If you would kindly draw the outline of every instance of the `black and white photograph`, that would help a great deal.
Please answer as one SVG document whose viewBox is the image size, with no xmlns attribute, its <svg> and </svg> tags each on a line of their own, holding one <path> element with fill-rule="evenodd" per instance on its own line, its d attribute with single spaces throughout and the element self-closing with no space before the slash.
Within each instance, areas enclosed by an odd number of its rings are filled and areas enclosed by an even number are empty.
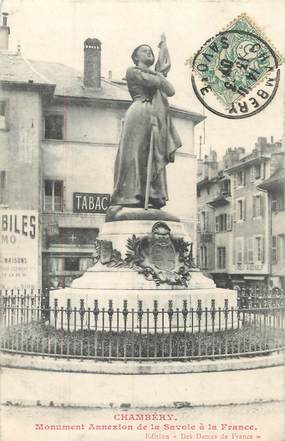
<svg viewBox="0 0 285 441">
<path fill-rule="evenodd" d="M 0 441 L 54 441 L 237 440 L 285 441 L 285 85 L 284 80 L 285 0 L 0 0 Z"/>
</svg>

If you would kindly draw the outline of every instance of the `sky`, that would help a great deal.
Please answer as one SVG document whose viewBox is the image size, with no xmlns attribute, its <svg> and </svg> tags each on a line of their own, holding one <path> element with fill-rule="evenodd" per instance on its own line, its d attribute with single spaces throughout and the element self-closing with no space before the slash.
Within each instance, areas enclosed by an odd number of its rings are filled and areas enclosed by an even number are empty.
<svg viewBox="0 0 285 441">
<path fill-rule="evenodd" d="M 227 147 L 243 146 L 248 152 L 252 150 L 257 137 L 262 136 L 279 140 L 284 136 L 284 72 L 281 72 L 281 82 L 274 100 L 261 112 L 254 116 L 241 120 L 231 120 L 219 117 L 204 109 L 193 92 L 190 80 L 191 72 L 185 61 L 194 54 L 208 38 L 225 29 L 232 20 L 242 13 L 247 13 L 265 34 L 273 46 L 284 56 L 285 50 L 285 0 L 58 0 L 2 0 L 2 11 L 10 13 L 9 24 L 11 29 L 10 49 L 15 51 L 19 41 L 23 55 L 27 58 L 58 62 L 83 70 L 83 41 L 89 37 L 98 37 L 102 43 L 102 74 L 107 77 L 111 69 L 114 80 L 124 77 L 126 69 L 131 63 L 130 54 L 137 45 L 144 43 L 150 44 L 156 54 L 161 33 L 165 32 L 173 66 L 168 76 L 175 87 L 177 93 L 171 102 L 206 116 L 205 129 L 206 136 L 202 138 L 202 154 L 208 154 L 210 148 L 216 150 L 220 160 Z M 199 139 L 204 133 L 203 122 L 195 128 L 195 143 L 198 150 Z"/>
</svg>

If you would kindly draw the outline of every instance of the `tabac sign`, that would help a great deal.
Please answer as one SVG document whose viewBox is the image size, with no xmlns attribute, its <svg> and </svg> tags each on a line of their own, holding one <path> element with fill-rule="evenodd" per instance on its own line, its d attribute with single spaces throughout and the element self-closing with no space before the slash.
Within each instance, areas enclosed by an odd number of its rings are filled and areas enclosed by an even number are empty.
<svg viewBox="0 0 285 441">
<path fill-rule="evenodd" d="M 110 194 L 92 193 L 80 193 L 76 192 L 78 193 L 73 193 L 73 212 L 80 213 L 105 213 L 109 205 L 110 201 Z"/>
<path fill-rule="evenodd" d="M 39 232 L 38 213 L 33 210 L 0 210 L 0 289 L 38 289 L 40 285 L 39 274 Z"/>
</svg>

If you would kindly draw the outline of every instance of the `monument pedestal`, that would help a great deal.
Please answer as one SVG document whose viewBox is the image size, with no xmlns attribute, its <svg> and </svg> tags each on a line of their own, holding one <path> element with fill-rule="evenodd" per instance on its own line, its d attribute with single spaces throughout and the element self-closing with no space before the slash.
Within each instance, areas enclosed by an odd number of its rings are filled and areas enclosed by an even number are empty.
<svg viewBox="0 0 285 441">
<path fill-rule="evenodd" d="M 207 311 L 203 316 L 201 323 L 203 330 L 211 321 L 210 312 L 214 301 L 214 306 L 217 311 L 225 307 L 225 299 L 229 310 L 237 308 L 237 296 L 236 291 L 216 288 L 214 281 L 204 275 L 196 268 L 188 268 L 189 262 L 187 247 L 191 241 L 182 223 L 177 219 L 163 211 L 154 209 L 148 210 L 122 208 L 107 218 L 98 239 L 95 255 L 96 264 L 88 269 L 82 276 L 74 280 L 69 288 L 51 291 L 51 306 L 54 299 L 58 299 L 58 307 L 66 308 L 67 300 L 70 299 L 72 308 L 80 309 L 80 300 L 84 300 L 84 307 L 93 310 L 96 300 L 99 309 L 107 312 L 111 299 L 113 311 L 123 310 L 124 302 L 128 309 L 136 316 L 138 308 L 138 303 L 142 302 L 142 310 L 153 312 L 155 301 L 159 311 L 164 310 L 164 318 L 161 313 L 157 324 L 160 329 L 164 320 L 164 326 L 168 327 L 168 320 L 169 300 L 173 311 L 182 310 L 183 306 L 187 305 L 187 309 L 193 314 L 197 314 L 198 300 L 203 311 Z M 220 312 L 220 318 L 215 325 L 224 328 L 224 319 Z M 149 317 L 149 327 L 153 327 L 153 318 Z M 176 330 L 182 330 L 183 325 L 181 321 Z M 231 327 L 237 321 L 232 318 Z M 142 318 L 146 321 L 146 313 Z"/>
</svg>

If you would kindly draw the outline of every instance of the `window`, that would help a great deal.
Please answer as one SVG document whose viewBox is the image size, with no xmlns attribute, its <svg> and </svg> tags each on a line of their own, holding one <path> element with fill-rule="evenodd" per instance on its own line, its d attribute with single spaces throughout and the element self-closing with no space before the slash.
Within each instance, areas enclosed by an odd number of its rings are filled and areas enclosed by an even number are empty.
<svg viewBox="0 0 285 441">
<path fill-rule="evenodd" d="M 238 220 L 243 220 L 243 202 L 242 200 L 238 200 L 237 203 L 237 209 L 238 213 L 237 214 L 238 216 Z"/>
<path fill-rule="evenodd" d="M 63 211 L 63 182 L 61 181 L 45 180 L 44 185 L 44 211 L 53 211 L 58 212 Z"/>
<path fill-rule="evenodd" d="M 227 227 L 227 215 L 225 214 L 221 214 L 220 217 L 220 231 L 226 231 Z"/>
<path fill-rule="evenodd" d="M 227 230 L 227 214 L 221 214 L 218 216 L 216 216 L 216 232 L 228 231 Z"/>
<path fill-rule="evenodd" d="M 254 167 L 254 174 L 255 180 L 260 179 L 261 177 L 261 166 L 260 164 L 255 166 Z"/>
<path fill-rule="evenodd" d="M 64 259 L 62 258 L 51 257 L 49 260 L 49 268 L 50 272 L 55 273 L 60 273 L 63 269 L 63 267 Z"/>
<path fill-rule="evenodd" d="M 229 196 L 230 194 L 230 180 L 227 179 L 222 182 L 221 189 L 222 194 L 225 195 Z"/>
<path fill-rule="evenodd" d="M 245 171 L 240 171 L 238 172 L 237 173 L 237 185 L 238 187 L 246 185 L 245 184 Z"/>
<path fill-rule="evenodd" d="M 201 218 L 200 213 L 198 213 L 197 218 L 197 232 L 200 232 L 201 230 L 201 220 L 200 220 Z"/>
<path fill-rule="evenodd" d="M 236 238 L 236 263 L 238 264 L 242 264 L 243 262 L 243 238 Z"/>
<path fill-rule="evenodd" d="M 200 258 L 201 264 L 201 268 L 206 269 L 207 269 L 208 263 L 207 249 L 206 245 L 204 245 L 200 247 L 200 252 L 201 260 Z"/>
<path fill-rule="evenodd" d="M 0 129 L 6 129 L 6 105 L 5 101 L 0 101 Z"/>
<path fill-rule="evenodd" d="M 272 262 L 273 264 L 282 263 L 285 261 L 285 235 L 281 234 L 282 235 L 272 236 Z"/>
<path fill-rule="evenodd" d="M 263 213 L 263 209 L 262 204 L 263 202 L 262 195 L 258 194 L 259 195 L 253 195 L 253 209 L 252 214 L 253 212 L 253 217 L 261 217 Z"/>
<path fill-rule="evenodd" d="M 279 234 L 277 238 L 278 248 L 278 261 L 282 263 L 284 263 L 285 259 L 285 235 L 283 234 Z"/>
<path fill-rule="evenodd" d="M 249 263 L 253 263 L 254 259 L 253 246 L 253 238 L 251 237 L 247 239 L 247 262 Z"/>
<path fill-rule="evenodd" d="M 230 215 L 227 215 L 227 231 L 231 231 L 232 229 L 233 219 L 232 215 L 228 214 Z"/>
<path fill-rule="evenodd" d="M 67 271 L 79 271 L 80 265 L 80 258 L 78 257 L 66 257 L 64 260 L 64 270 Z"/>
<path fill-rule="evenodd" d="M 244 199 L 241 199 L 237 200 L 237 220 L 240 221 L 245 220 L 246 218 L 246 201 Z"/>
<path fill-rule="evenodd" d="M 0 170 L 0 204 L 4 204 L 5 202 L 5 197 L 6 179 L 6 173 L 3 169 L 1 172 Z"/>
<path fill-rule="evenodd" d="M 203 232 L 207 232 L 208 230 L 208 212 L 204 211 L 202 211 L 201 214 L 201 231 Z"/>
<path fill-rule="evenodd" d="M 261 175 L 262 179 L 265 179 L 266 175 L 266 164 L 267 163 L 263 162 L 262 167 L 262 177 Z"/>
<path fill-rule="evenodd" d="M 45 139 L 55 139 L 60 140 L 64 139 L 63 134 L 64 120 L 64 116 L 60 114 L 46 114 L 45 117 Z"/>
<path fill-rule="evenodd" d="M 255 261 L 258 262 L 262 262 L 263 260 L 263 237 L 261 236 L 256 236 L 255 239 Z"/>
<path fill-rule="evenodd" d="M 226 248 L 224 247 L 218 247 L 217 250 L 217 257 L 218 269 L 225 269 L 226 265 Z"/>
</svg>

